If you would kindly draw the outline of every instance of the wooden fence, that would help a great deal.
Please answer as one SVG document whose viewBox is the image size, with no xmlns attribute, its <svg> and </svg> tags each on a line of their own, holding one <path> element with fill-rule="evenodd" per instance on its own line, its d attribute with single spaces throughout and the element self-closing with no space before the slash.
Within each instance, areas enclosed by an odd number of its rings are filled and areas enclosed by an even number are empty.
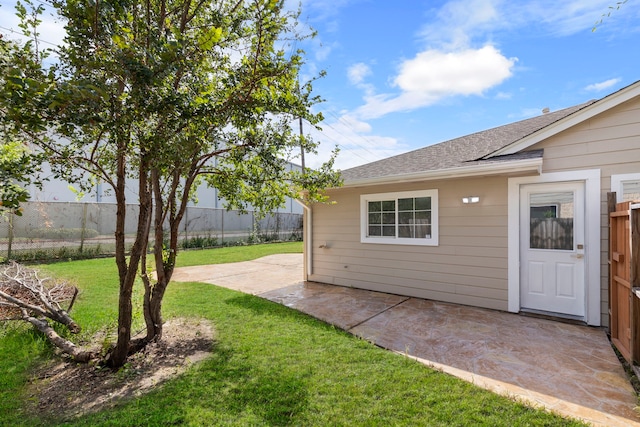
<svg viewBox="0 0 640 427">
<path fill-rule="evenodd" d="M 623 202 L 615 205 L 615 209 L 609 215 L 610 219 L 609 236 L 609 279 L 610 329 L 612 342 L 629 363 L 640 362 L 640 263 L 638 259 L 640 250 L 640 206 L 635 202 Z"/>
</svg>

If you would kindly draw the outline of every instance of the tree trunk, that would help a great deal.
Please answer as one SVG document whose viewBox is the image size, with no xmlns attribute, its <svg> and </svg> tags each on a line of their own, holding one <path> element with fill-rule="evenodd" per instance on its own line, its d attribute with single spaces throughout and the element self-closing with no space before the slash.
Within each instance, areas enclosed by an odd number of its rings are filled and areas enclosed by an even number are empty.
<svg viewBox="0 0 640 427">
<path fill-rule="evenodd" d="M 147 340 L 152 341 L 158 341 L 162 339 L 163 328 L 162 307 L 162 302 L 168 283 L 164 280 L 161 282 L 156 282 L 152 289 L 150 297 L 148 301 L 148 311 L 149 321 L 147 324 Z"/>
<path fill-rule="evenodd" d="M 178 207 L 176 203 L 176 192 L 181 179 L 179 174 L 174 175 L 170 193 L 167 198 L 166 206 L 163 202 L 158 170 L 153 169 L 151 175 L 151 179 L 155 205 L 154 225 L 155 231 L 154 257 L 157 277 L 156 283 L 152 285 L 147 279 L 145 283 L 144 311 L 147 330 L 146 341 L 159 341 L 162 337 L 163 326 L 162 311 L 162 302 L 174 270 L 177 253 L 179 225 L 186 209 L 186 202 L 195 174 L 185 181 L 181 202 Z M 169 243 L 168 254 L 164 246 L 165 234 L 163 228 L 164 221 L 167 214 L 169 215 Z"/>
<path fill-rule="evenodd" d="M 132 350 L 136 351 L 145 345 L 143 343 L 132 346 L 131 339 L 132 311 L 132 300 L 133 288 L 142 256 L 148 245 L 149 228 L 150 224 L 149 217 L 151 213 L 151 206 L 149 193 L 147 187 L 148 161 L 142 153 L 141 156 L 139 174 L 139 212 L 136 236 L 130 255 L 128 266 L 125 261 L 123 249 L 121 258 L 117 257 L 116 261 L 120 267 L 123 262 L 126 267 L 123 278 L 121 267 L 119 302 L 118 331 L 118 339 L 115 347 L 108 356 L 108 363 L 113 367 L 119 367 L 123 365 Z M 116 235 L 122 239 L 122 247 L 124 250 L 124 221 L 120 217 L 124 218 L 124 212 L 118 215 Z M 126 208 L 124 192 L 124 186 L 121 192 L 116 192 L 119 211 Z M 118 176 L 118 183 L 124 185 L 125 174 Z"/>
<path fill-rule="evenodd" d="M 167 265 L 165 261 L 164 234 L 163 226 L 165 209 L 162 197 L 162 190 L 160 187 L 159 170 L 153 168 L 151 175 L 152 192 L 155 206 L 154 217 L 154 261 L 156 269 L 156 283 L 154 284 L 147 282 L 144 300 L 144 311 L 147 333 L 145 338 L 148 342 L 161 340 L 162 336 L 162 330 L 163 324 L 161 310 L 162 297 L 158 298 L 158 290 L 162 287 L 166 288 L 168 281 L 166 277 L 166 269 Z"/>
<path fill-rule="evenodd" d="M 107 357 L 108 364 L 113 367 L 120 367 L 124 364 L 129 353 L 130 340 L 131 336 L 132 312 L 132 290 L 133 280 L 131 284 L 126 283 L 121 283 L 120 287 L 119 300 L 118 329 L 116 346 Z"/>
</svg>

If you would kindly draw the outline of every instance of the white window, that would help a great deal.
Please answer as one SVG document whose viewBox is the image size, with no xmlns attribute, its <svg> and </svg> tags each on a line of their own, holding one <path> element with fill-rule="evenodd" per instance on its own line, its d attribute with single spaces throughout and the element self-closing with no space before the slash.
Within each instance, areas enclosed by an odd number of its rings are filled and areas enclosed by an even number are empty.
<svg viewBox="0 0 640 427">
<path fill-rule="evenodd" d="M 438 209 L 437 190 L 424 190 L 419 191 L 371 194 L 361 195 L 361 243 L 368 243 L 422 245 L 430 245 L 434 246 L 438 244 Z"/>
<path fill-rule="evenodd" d="M 629 174 L 611 175 L 611 191 L 616 193 L 617 202 L 634 201 L 640 201 L 640 173 L 633 174 Z"/>
</svg>

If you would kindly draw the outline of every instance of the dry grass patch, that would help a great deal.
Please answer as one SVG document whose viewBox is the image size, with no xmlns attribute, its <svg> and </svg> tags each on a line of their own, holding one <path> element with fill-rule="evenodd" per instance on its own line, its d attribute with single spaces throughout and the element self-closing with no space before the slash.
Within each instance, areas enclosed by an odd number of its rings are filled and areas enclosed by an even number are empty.
<svg viewBox="0 0 640 427">
<path fill-rule="evenodd" d="M 181 374 L 187 367 L 206 358 L 211 352 L 215 337 L 214 329 L 210 321 L 193 319 L 172 319 L 164 324 L 163 338 L 160 342 L 149 344 L 145 350 L 130 357 L 125 366 L 116 371 L 100 366 L 61 361 L 41 367 L 32 378 L 28 391 L 29 399 L 33 406 L 32 411 L 45 418 L 67 419 L 88 414 L 112 407 L 121 402 L 142 395 L 158 385 Z"/>
</svg>

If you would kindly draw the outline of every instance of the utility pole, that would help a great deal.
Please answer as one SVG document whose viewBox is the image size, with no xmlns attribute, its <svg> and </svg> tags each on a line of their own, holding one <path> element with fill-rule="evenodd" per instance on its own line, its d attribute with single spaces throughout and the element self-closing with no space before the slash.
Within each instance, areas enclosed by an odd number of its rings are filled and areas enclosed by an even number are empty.
<svg viewBox="0 0 640 427">
<path fill-rule="evenodd" d="M 303 133 L 303 121 L 301 116 L 299 116 L 299 126 L 301 141 L 300 150 L 301 148 L 301 164 L 303 175 L 305 172 L 305 152 L 304 147 L 302 143 Z"/>
<path fill-rule="evenodd" d="M 301 164 L 302 172 L 304 175 L 305 171 L 305 152 L 303 144 L 303 121 L 301 116 L 299 116 L 299 130 L 300 138 L 301 160 Z M 298 90 L 298 95 L 301 96 L 301 92 L 299 84 L 299 79 L 296 84 L 297 92 Z"/>
</svg>

